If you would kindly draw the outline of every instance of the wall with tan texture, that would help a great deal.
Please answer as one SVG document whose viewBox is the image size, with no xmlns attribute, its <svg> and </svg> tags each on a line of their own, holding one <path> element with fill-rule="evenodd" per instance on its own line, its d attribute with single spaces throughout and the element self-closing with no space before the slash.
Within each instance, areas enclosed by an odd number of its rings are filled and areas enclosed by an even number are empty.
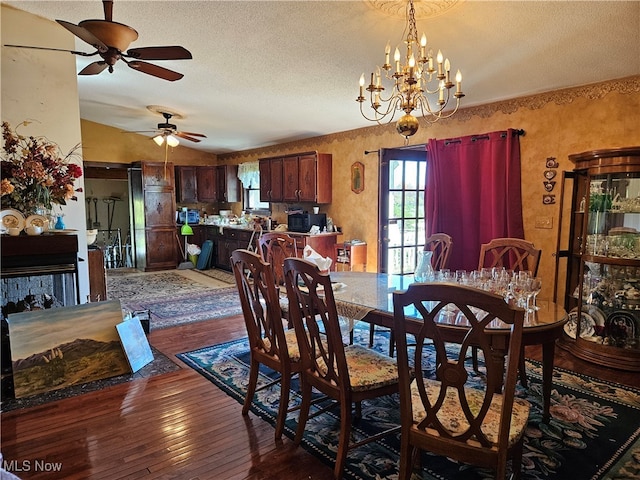
<svg viewBox="0 0 640 480">
<path fill-rule="evenodd" d="M 442 139 L 514 128 L 526 130 L 521 140 L 523 212 L 525 229 L 525 238 L 543 250 L 539 272 L 545 281 L 541 298 L 552 296 L 559 214 L 559 205 L 542 205 L 545 162 L 548 157 L 555 157 L 559 163 L 556 186 L 552 192 L 559 199 L 562 171 L 574 169 L 567 155 L 589 150 L 640 145 L 640 75 L 629 78 L 581 87 L 545 93 L 461 110 L 453 117 L 428 127 L 423 126 L 411 140 L 411 144 L 425 143 L 431 138 Z M 365 155 L 363 151 L 403 146 L 403 139 L 395 131 L 393 126 L 376 126 L 260 149 L 221 155 L 217 159 L 222 163 L 235 164 L 283 154 L 315 150 L 333 155 L 333 203 L 322 208 L 345 233 L 338 241 L 359 238 L 368 243 L 367 271 L 377 270 L 378 215 L 378 158 L 376 154 Z M 365 163 L 365 190 L 359 195 L 350 190 L 350 167 L 355 160 Z M 286 222 L 285 205 L 277 205 L 273 215 L 279 222 Z M 551 223 L 552 228 L 536 228 L 536 220 Z M 472 101 L 471 93 L 466 99 Z"/>
<path fill-rule="evenodd" d="M 161 162 L 165 160 L 165 146 L 159 147 L 150 137 L 134 133 L 124 132 L 119 129 L 82 119 L 81 123 L 83 154 L 84 162 L 94 162 L 128 164 L 141 161 Z M 187 141 L 182 141 L 176 148 L 169 148 L 167 154 L 167 161 L 179 165 L 214 165 L 218 162 L 215 154 L 198 151 L 186 146 Z"/>
</svg>

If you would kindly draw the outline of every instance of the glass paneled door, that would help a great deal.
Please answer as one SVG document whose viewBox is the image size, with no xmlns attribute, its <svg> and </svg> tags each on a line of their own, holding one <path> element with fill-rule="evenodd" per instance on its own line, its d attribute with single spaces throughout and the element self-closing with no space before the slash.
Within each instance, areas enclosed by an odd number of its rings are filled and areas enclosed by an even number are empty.
<svg viewBox="0 0 640 480">
<path fill-rule="evenodd" d="M 417 258 L 417 251 L 424 249 L 425 233 L 425 221 L 424 196 L 426 180 L 426 168 L 427 162 L 425 145 L 419 145 L 404 149 L 381 149 L 380 154 L 381 163 L 380 170 L 379 244 L 381 245 L 379 271 L 392 274 L 408 274 L 414 272 Z"/>
</svg>

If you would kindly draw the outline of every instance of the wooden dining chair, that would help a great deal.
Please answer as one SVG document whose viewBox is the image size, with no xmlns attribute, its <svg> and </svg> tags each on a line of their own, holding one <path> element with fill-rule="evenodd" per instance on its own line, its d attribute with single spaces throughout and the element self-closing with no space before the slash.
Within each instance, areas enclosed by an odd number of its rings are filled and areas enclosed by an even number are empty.
<svg viewBox="0 0 640 480">
<path fill-rule="evenodd" d="M 340 428 L 334 473 L 335 478 L 341 478 L 347 456 L 348 450 L 376 440 L 387 434 L 397 431 L 397 427 L 351 443 L 352 407 L 356 405 L 356 418 L 361 415 L 360 402 L 364 400 L 392 394 L 398 391 L 398 374 L 395 360 L 360 345 L 344 345 L 329 274 L 320 272 L 315 264 L 303 259 L 287 258 L 284 263 L 285 281 L 290 307 L 290 314 L 300 347 L 302 368 L 300 373 L 302 396 L 299 419 L 294 441 L 298 445 L 302 440 L 312 401 L 312 389 L 314 388 L 340 404 Z"/>
<path fill-rule="evenodd" d="M 424 251 L 429 251 L 433 252 L 431 259 L 431 263 L 434 270 L 438 271 L 447 268 L 453 242 L 450 235 L 443 233 L 435 233 L 425 239 Z M 395 343 L 393 330 L 391 330 L 389 340 L 389 356 L 393 357 L 394 355 Z M 369 347 L 373 347 L 375 332 L 375 325 L 372 324 L 370 328 L 369 337 Z"/>
<path fill-rule="evenodd" d="M 288 320 L 288 301 L 285 293 L 280 287 L 284 288 L 284 259 L 288 257 L 297 257 L 297 245 L 295 240 L 287 234 L 279 232 L 270 232 L 264 234 L 259 238 L 258 243 L 259 252 L 261 257 L 264 262 L 269 263 L 272 269 L 275 281 L 278 288 L 280 305 L 282 317 L 288 321 L 288 326 L 293 327 Z"/>
<path fill-rule="evenodd" d="M 450 235 L 443 233 L 434 233 L 426 239 L 425 243 L 424 250 L 433 252 L 432 259 L 432 266 L 435 271 L 447 268 L 453 242 Z"/>
<path fill-rule="evenodd" d="M 247 391 L 242 411 L 242 415 L 247 415 L 256 391 L 270 387 L 279 381 L 281 390 L 275 430 L 275 439 L 281 439 L 288 410 L 291 376 L 301 370 L 300 355 L 294 330 L 285 330 L 281 316 L 276 285 L 270 265 L 262 261 L 258 254 L 243 249 L 232 252 L 231 263 L 240 299 L 250 347 L 250 370 Z M 279 379 L 257 389 L 257 383 L 260 363 L 280 373 Z"/>
<path fill-rule="evenodd" d="M 462 462 L 496 470 L 496 479 L 506 478 L 508 458 L 512 460 L 512 470 L 516 479 L 520 475 L 524 432 L 527 425 L 530 406 L 527 401 L 515 397 L 518 366 L 518 354 L 521 346 L 524 320 L 524 310 L 510 306 L 498 295 L 460 285 L 436 284 L 412 284 L 405 292 L 394 292 L 393 299 L 400 391 L 401 437 L 399 479 L 410 479 L 413 464 L 421 451 L 426 451 Z M 493 349 L 487 324 L 496 319 L 504 322 L 509 329 L 505 376 L 503 355 Z M 487 382 L 478 382 L 465 365 L 465 358 L 472 345 L 478 345 L 487 360 Z M 437 322 L 438 315 L 448 305 L 454 305 L 468 320 L 470 327 L 465 329 Z M 406 324 L 417 319 L 422 323 L 416 338 L 416 346 L 409 350 L 407 344 Z M 443 337 L 451 338 L 452 333 L 458 336 L 459 349 L 444 343 Z M 435 365 L 432 357 L 435 349 Z"/>
<path fill-rule="evenodd" d="M 519 238 L 496 238 L 485 244 L 481 245 L 478 268 L 478 270 L 487 267 L 503 267 L 515 271 L 530 271 L 533 277 L 537 276 L 541 254 L 541 250 L 536 248 L 533 243 Z M 520 380 L 522 385 L 526 388 L 528 383 L 526 375 L 524 348 L 520 356 Z M 472 360 L 474 369 L 478 372 L 478 360 L 477 351 L 475 348 L 472 353 Z"/>
<path fill-rule="evenodd" d="M 479 257 L 478 270 L 488 267 L 504 267 L 516 271 L 522 270 L 531 272 L 533 276 L 537 275 L 541 254 L 541 250 L 536 248 L 533 243 L 519 238 L 496 238 L 485 244 L 482 244 Z"/>
</svg>

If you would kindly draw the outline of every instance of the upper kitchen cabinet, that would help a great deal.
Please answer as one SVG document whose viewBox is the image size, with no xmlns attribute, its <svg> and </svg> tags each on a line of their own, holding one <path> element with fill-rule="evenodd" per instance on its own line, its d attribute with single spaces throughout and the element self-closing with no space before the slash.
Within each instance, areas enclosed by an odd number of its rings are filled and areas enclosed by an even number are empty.
<svg viewBox="0 0 640 480">
<path fill-rule="evenodd" d="M 197 177 L 197 198 L 200 202 L 209 203 L 217 202 L 217 178 L 216 171 L 217 167 L 213 166 L 207 166 L 203 167 L 197 167 L 196 173 Z"/>
<path fill-rule="evenodd" d="M 283 174 L 282 172 L 283 158 L 271 158 L 269 159 L 259 159 L 260 183 L 260 200 L 263 202 L 283 202 Z"/>
<path fill-rule="evenodd" d="M 200 202 L 205 203 L 228 202 L 237 202 L 241 201 L 241 192 L 240 183 L 237 177 L 237 166 L 233 165 L 224 165 L 222 166 L 182 166 L 176 167 L 176 171 L 177 201 L 181 203 L 193 203 Z"/>
<path fill-rule="evenodd" d="M 238 178 L 238 165 L 223 165 L 216 167 L 216 197 L 218 202 L 241 202 L 241 189 L 240 182 Z"/>
<path fill-rule="evenodd" d="M 180 166 L 175 168 L 177 201 L 183 203 L 194 203 L 198 201 L 197 194 L 197 171 L 196 167 L 190 166 Z"/>
<path fill-rule="evenodd" d="M 261 159 L 260 163 L 261 173 L 261 201 L 306 202 L 321 204 L 331 203 L 332 187 L 332 155 L 314 152 L 283 156 L 281 158 Z M 267 197 L 263 196 L 263 175 L 267 171 L 266 163 L 269 162 L 269 189 L 270 195 Z M 281 162 L 281 176 L 277 176 L 279 166 L 278 162 Z M 274 194 L 279 192 L 276 186 L 281 189 L 282 196 Z"/>
</svg>

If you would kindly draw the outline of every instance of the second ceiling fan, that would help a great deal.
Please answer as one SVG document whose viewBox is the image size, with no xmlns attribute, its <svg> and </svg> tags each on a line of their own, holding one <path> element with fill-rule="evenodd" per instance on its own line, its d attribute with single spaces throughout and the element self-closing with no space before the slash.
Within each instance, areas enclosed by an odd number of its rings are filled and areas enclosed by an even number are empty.
<svg viewBox="0 0 640 480">
<path fill-rule="evenodd" d="M 198 133 L 179 131 L 176 125 L 169 122 L 172 118 L 181 119 L 182 115 L 169 109 L 168 108 L 156 105 L 151 105 L 146 108 L 153 112 L 161 114 L 164 118 L 166 122 L 157 124 L 157 130 L 154 131 L 158 134 L 153 137 L 153 139 L 160 147 L 164 143 L 172 148 L 179 144 L 179 138 L 198 143 L 203 138 L 207 138 L 206 135 Z"/>
<path fill-rule="evenodd" d="M 103 59 L 87 65 L 78 75 L 96 75 L 107 69 L 111 74 L 117 61 L 121 60 L 133 69 L 169 81 L 175 81 L 182 78 L 184 74 L 141 60 L 173 60 L 192 59 L 191 53 L 182 46 L 163 46 L 145 47 L 128 49 L 129 45 L 138 38 L 138 32 L 127 25 L 112 21 L 113 0 L 103 0 L 104 20 L 93 19 L 81 21 L 78 25 L 62 20 L 55 20 L 61 25 L 83 41 L 94 47 L 96 51 L 92 53 L 54 48 L 18 45 L 7 45 L 5 46 L 69 52 L 73 54 L 86 57 L 98 55 Z"/>
</svg>

